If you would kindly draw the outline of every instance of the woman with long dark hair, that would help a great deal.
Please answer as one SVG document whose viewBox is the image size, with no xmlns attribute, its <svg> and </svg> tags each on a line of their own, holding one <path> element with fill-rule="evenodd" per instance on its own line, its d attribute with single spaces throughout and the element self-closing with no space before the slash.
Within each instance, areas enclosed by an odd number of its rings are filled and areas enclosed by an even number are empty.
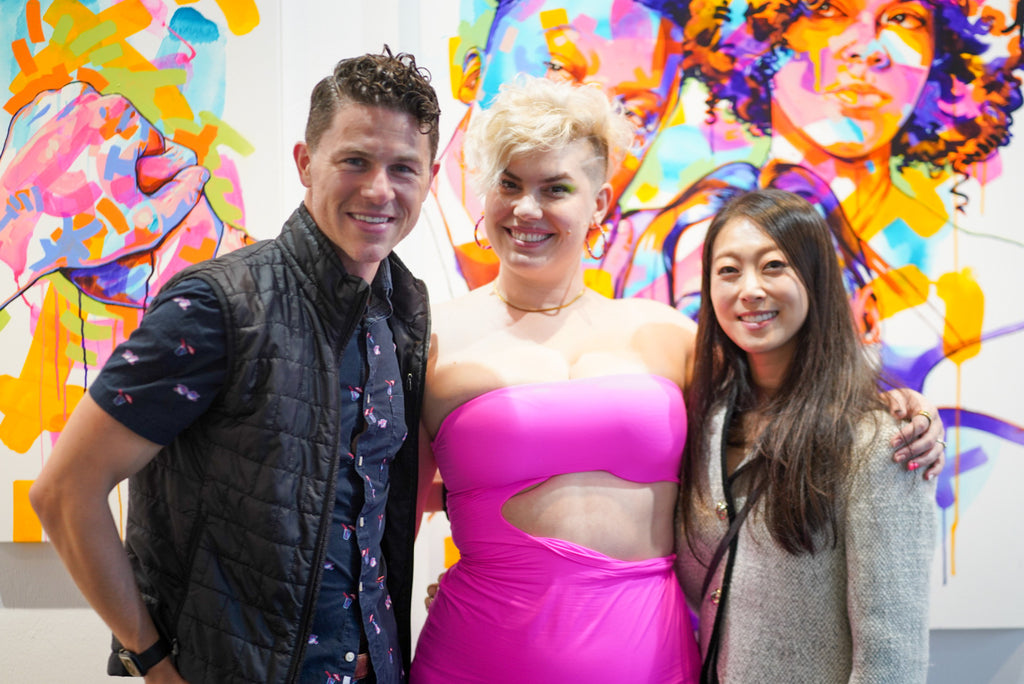
<svg viewBox="0 0 1024 684">
<path fill-rule="evenodd" d="M 928 647 L 928 575 L 935 538 L 934 485 L 884 462 L 896 426 L 879 394 L 879 371 L 861 343 L 848 303 L 830 232 L 818 211 L 799 196 L 779 190 L 758 190 L 734 199 L 712 220 L 702 252 L 702 287 L 694 372 L 687 401 L 689 433 L 682 471 L 678 547 L 680 578 L 692 607 L 699 613 L 704 681 L 751 682 L 768 673 L 778 681 L 924 681 Z"/>
</svg>

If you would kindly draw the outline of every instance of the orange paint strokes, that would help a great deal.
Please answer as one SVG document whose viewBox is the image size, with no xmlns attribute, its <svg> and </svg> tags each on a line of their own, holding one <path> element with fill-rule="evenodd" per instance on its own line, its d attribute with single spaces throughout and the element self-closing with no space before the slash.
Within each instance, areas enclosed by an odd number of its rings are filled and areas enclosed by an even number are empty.
<svg viewBox="0 0 1024 684">
<path fill-rule="evenodd" d="M 75 75 L 75 80 L 83 83 L 87 83 L 101 93 L 106 86 L 112 84 L 103 75 L 96 71 L 92 70 L 87 67 L 80 67 L 78 71 Z"/>
<path fill-rule="evenodd" d="M 943 200 L 949 193 L 941 186 L 948 178 L 944 176 L 931 177 L 917 169 L 907 168 L 900 173 L 900 183 L 908 188 L 906 192 L 890 187 L 881 203 L 867 192 L 870 185 L 866 183 L 848 198 L 842 201 L 842 206 L 850 218 L 857 236 L 862 240 L 867 241 L 894 225 L 905 224 L 915 235 L 926 239 L 935 235 L 947 225 L 950 213 Z"/>
<path fill-rule="evenodd" d="M 879 314 L 882 319 L 888 318 L 902 311 L 919 305 L 925 302 L 930 288 L 928 277 L 915 265 L 911 264 L 900 268 L 889 270 L 876 278 L 869 286 L 876 297 Z"/>
<path fill-rule="evenodd" d="M 102 92 L 109 85 L 109 81 L 102 75 L 98 72 L 87 67 L 80 67 L 76 73 L 76 80 L 84 82 L 94 87 L 97 91 Z"/>
<path fill-rule="evenodd" d="M 64 312 L 72 311 L 77 317 L 78 308 L 59 295 L 54 287 L 47 285 L 48 289 L 20 377 L 0 376 L 0 413 L 4 414 L 0 426 L 0 440 L 15 453 L 27 453 L 43 431 L 58 432 L 64 428 L 68 417 L 84 393 L 84 387 L 66 384 L 74 363 L 65 353 L 67 345 L 82 346 L 82 339 L 58 323 Z"/>
<path fill-rule="evenodd" d="M 19 39 L 11 43 L 12 54 L 23 74 L 29 76 L 36 73 L 38 69 L 33 57 L 24 39 Z"/>
<path fill-rule="evenodd" d="M 194 134 L 187 131 L 179 130 L 174 132 L 172 138 L 175 142 L 191 149 L 196 152 L 199 164 L 203 166 L 210 151 L 210 147 L 216 138 L 218 130 L 215 126 L 206 125 L 198 134 Z"/>
<path fill-rule="evenodd" d="M 460 558 L 460 553 L 451 536 L 447 536 L 444 540 L 444 564 L 446 569 L 452 567 Z"/>
<path fill-rule="evenodd" d="M 214 257 L 217 246 L 217 241 L 211 238 L 207 238 L 198 246 L 194 247 L 184 244 L 179 252 L 179 257 L 184 265 L 194 264 Z"/>
<path fill-rule="evenodd" d="M 13 525 L 12 542 L 42 542 L 42 526 L 40 521 L 31 506 L 29 501 L 28 492 L 33 480 L 13 480 Z"/>
<path fill-rule="evenodd" d="M 493 281 L 497 276 L 499 264 L 498 259 L 492 250 L 479 247 L 475 242 L 454 245 L 455 255 L 460 271 L 471 288 L 475 288 Z M 484 239 L 481 244 L 488 245 Z"/>
<path fill-rule="evenodd" d="M 138 0 L 123 0 L 100 12 L 95 19 L 95 25 L 106 23 L 112 24 L 115 28 L 114 34 L 102 41 L 95 49 L 118 43 L 122 44 L 126 49 L 121 57 L 112 61 L 108 65 L 134 69 L 143 68 L 153 69 L 151 62 L 143 57 L 128 45 L 126 38 L 146 30 L 153 22 L 153 17 L 142 1 Z M 83 33 L 84 29 L 78 32 Z"/>
<path fill-rule="evenodd" d="M 4 110 L 12 116 L 32 101 L 36 95 L 46 90 L 54 90 L 62 87 L 71 81 L 70 75 L 64 66 L 60 65 L 50 73 L 42 73 L 16 90 L 16 84 L 20 77 L 11 86 L 13 95 L 4 105 Z"/>
<path fill-rule="evenodd" d="M 91 213 L 84 213 L 84 212 L 75 215 L 72 219 L 72 227 L 73 231 L 77 231 L 90 224 L 95 220 L 95 215 Z"/>
<path fill-rule="evenodd" d="M 97 210 L 115 230 L 120 235 L 126 234 L 130 229 L 123 214 L 116 204 L 107 197 L 103 197 L 97 203 Z"/>
<path fill-rule="evenodd" d="M 119 2 L 97 15 L 77 0 L 53 0 L 41 18 L 54 29 L 48 44 L 34 56 L 41 73 L 74 73 L 91 63 L 94 54 L 103 51 L 102 66 L 119 68 L 134 71 L 154 70 L 152 63 L 133 48 L 127 38 L 144 31 L 154 20 L 140 0 L 126 0 Z M 103 24 L 108 33 L 100 40 L 77 53 L 70 48 L 82 35 L 95 30 Z M 11 85 L 12 92 L 23 92 L 30 85 L 19 75 Z M 91 69 L 81 79 L 98 86 L 102 84 L 90 80 L 89 73 L 96 74 Z M 31 90 L 28 101 L 41 90 Z M 113 46 L 119 47 L 119 53 L 110 53 Z M 108 85 L 104 79 L 102 86 Z"/>
<path fill-rule="evenodd" d="M 28 0 L 25 7 L 26 17 L 26 24 L 30 40 L 35 43 L 39 43 L 43 42 L 45 38 L 43 33 L 41 21 L 40 4 L 39 0 Z"/>
<path fill-rule="evenodd" d="M 260 20 L 258 9 L 254 0 L 216 0 L 217 4 L 223 12 L 230 31 L 236 35 L 245 35 L 258 25 Z"/>
<path fill-rule="evenodd" d="M 122 488 L 126 487 L 126 483 L 123 481 L 116 486 L 117 510 L 117 515 L 116 520 L 119 536 L 123 541 L 125 537 L 125 513 L 122 492 Z"/>
</svg>

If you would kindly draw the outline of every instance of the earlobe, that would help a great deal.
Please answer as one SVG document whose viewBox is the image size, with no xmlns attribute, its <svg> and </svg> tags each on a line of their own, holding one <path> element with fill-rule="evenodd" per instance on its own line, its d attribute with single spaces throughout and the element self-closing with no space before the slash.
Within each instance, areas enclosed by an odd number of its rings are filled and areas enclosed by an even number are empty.
<svg viewBox="0 0 1024 684">
<path fill-rule="evenodd" d="M 293 157 L 295 161 L 299 176 L 300 181 L 304 187 L 311 187 L 311 182 L 309 172 L 310 157 L 308 148 L 305 142 L 297 142 L 293 149 Z"/>
<path fill-rule="evenodd" d="M 598 192 L 596 199 L 596 206 L 594 216 L 594 223 L 601 225 L 604 221 L 611 208 L 612 189 L 610 183 L 605 182 L 601 187 Z"/>
</svg>

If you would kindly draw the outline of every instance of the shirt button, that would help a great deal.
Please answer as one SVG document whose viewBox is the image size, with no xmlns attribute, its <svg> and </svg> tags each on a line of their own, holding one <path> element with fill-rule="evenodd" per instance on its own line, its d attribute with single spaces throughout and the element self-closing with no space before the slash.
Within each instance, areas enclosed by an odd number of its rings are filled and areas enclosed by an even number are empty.
<svg viewBox="0 0 1024 684">
<path fill-rule="evenodd" d="M 718 605 L 720 601 L 722 592 L 721 588 L 717 588 L 710 594 L 710 599 L 713 604 Z"/>
<path fill-rule="evenodd" d="M 356 655 L 355 653 L 350 651 L 346 653 L 344 657 L 347 663 L 348 662 L 352 662 L 356 659 Z"/>
<path fill-rule="evenodd" d="M 728 505 L 726 501 L 719 501 L 716 505 L 715 510 L 717 515 L 720 520 L 725 520 L 728 514 Z"/>
</svg>

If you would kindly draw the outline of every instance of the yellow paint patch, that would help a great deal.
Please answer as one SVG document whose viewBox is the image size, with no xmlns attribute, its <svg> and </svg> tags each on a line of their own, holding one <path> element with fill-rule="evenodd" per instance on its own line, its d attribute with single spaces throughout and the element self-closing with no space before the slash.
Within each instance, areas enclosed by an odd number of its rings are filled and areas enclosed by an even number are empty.
<svg viewBox="0 0 1024 684">
<path fill-rule="evenodd" d="M 59 432 L 64 428 L 66 421 L 86 390 L 82 387 L 66 384 L 74 362 L 64 353 L 68 345 L 81 346 L 81 338 L 60 324 L 61 317 L 72 308 L 65 298 L 58 296 L 55 288 L 50 287 L 46 295 L 28 354 L 19 377 L 0 376 L 0 413 L 4 414 L 0 426 L 0 439 L 10 450 L 25 454 L 44 431 Z"/>
<path fill-rule="evenodd" d="M 609 298 L 614 298 L 614 289 L 611 274 L 603 269 L 595 268 L 584 270 L 584 280 L 585 286 Z"/>
<path fill-rule="evenodd" d="M 882 319 L 888 318 L 902 311 L 924 303 L 930 288 L 929 279 L 915 265 L 911 264 L 901 268 L 892 270 L 876 278 L 870 285 L 877 300 L 879 315 Z"/>
<path fill-rule="evenodd" d="M 953 362 L 959 364 L 979 354 L 981 350 L 981 333 L 984 314 L 984 292 L 973 276 L 971 269 L 964 269 L 963 271 L 946 273 L 937 280 L 937 292 L 946 304 L 946 313 L 943 337 L 944 354 Z"/>
<path fill-rule="evenodd" d="M 153 97 L 153 103 L 160 111 L 163 119 L 176 118 L 193 119 L 193 112 L 186 99 L 178 88 L 172 85 L 167 85 L 158 87 L 154 90 Z"/>
<path fill-rule="evenodd" d="M 13 480 L 13 527 L 12 542 L 42 542 L 42 524 L 30 505 L 28 493 L 33 480 Z"/>
<path fill-rule="evenodd" d="M 224 14 L 229 30 L 236 35 L 245 35 L 258 25 L 260 20 L 259 13 L 254 0 L 216 0 L 218 5 Z"/>
<path fill-rule="evenodd" d="M 654 199 L 657 195 L 659 191 L 658 187 L 646 182 L 638 186 L 634 194 L 638 200 L 645 203 Z"/>
<path fill-rule="evenodd" d="M 446 569 L 451 567 L 460 559 L 460 553 L 451 536 L 449 536 L 444 539 L 444 551 L 445 557 L 444 564 Z"/>
<path fill-rule="evenodd" d="M 551 28 L 569 25 L 567 10 L 562 7 L 557 9 L 546 10 L 539 13 L 539 17 L 542 28 L 546 30 Z"/>
</svg>

